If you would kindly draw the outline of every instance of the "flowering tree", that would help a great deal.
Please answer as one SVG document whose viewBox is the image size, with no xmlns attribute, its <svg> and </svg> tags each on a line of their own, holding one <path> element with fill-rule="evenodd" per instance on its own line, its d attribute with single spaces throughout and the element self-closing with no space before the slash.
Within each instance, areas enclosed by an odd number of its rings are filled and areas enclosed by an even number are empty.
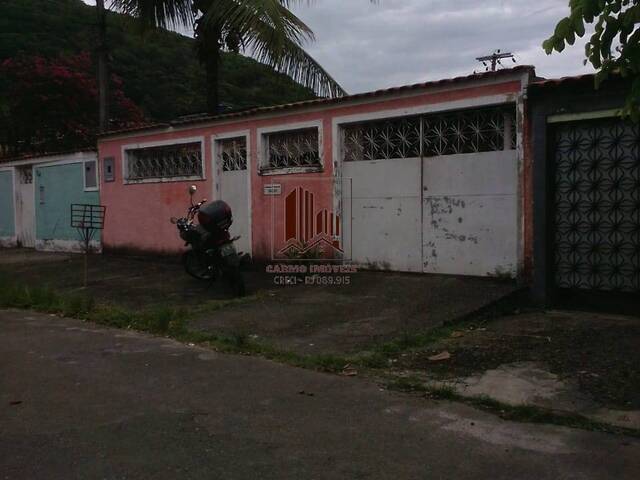
<svg viewBox="0 0 640 480">
<path fill-rule="evenodd" d="M 38 56 L 7 59 L 0 64 L 0 143 L 4 157 L 28 153 L 39 153 L 93 146 L 98 129 L 98 91 L 94 67 L 88 52 L 73 56 L 48 59 Z M 140 123 L 144 120 L 142 111 L 123 94 L 121 81 L 117 77 L 111 76 L 111 126 L 116 128 Z"/>
</svg>

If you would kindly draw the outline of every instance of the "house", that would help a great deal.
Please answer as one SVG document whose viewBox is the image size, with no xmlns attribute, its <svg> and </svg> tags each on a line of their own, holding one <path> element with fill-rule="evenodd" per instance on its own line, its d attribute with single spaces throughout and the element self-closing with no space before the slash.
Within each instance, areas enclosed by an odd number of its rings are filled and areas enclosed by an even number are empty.
<svg viewBox="0 0 640 480">
<path fill-rule="evenodd" d="M 240 235 L 239 248 L 264 261 L 292 258 L 313 258 L 319 251 L 328 256 L 370 266 L 401 271 L 486 276 L 523 276 L 531 264 L 531 218 L 526 217 L 524 175 L 527 170 L 523 146 L 524 91 L 535 76 L 533 67 L 520 67 L 336 98 L 314 100 L 212 116 L 197 117 L 106 133 L 98 139 L 101 199 L 108 211 L 103 238 L 104 249 L 174 253 L 184 248 L 168 218 L 183 215 L 188 204 L 187 188 L 192 184 L 198 186 L 198 198 L 223 199 L 231 205 L 234 214 L 233 235 Z"/>
<path fill-rule="evenodd" d="M 40 250 L 81 251 L 78 233 L 71 225 L 71 204 L 99 204 L 99 187 L 96 151 L 75 151 L 71 152 L 24 157 L 4 160 L 0 163 L 0 246 L 30 247 Z M 99 234 L 93 242 L 94 248 L 99 248 Z"/>
<path fill-rule="evenodd" d="M 612 77 L 595 90 L 593 74 L 559 79 L 538 81 L 529 85 L 527 102 L 529 139 L 528 145 L 533 167 L 533 195 L 527 209 L 531 209 L 534 220 L 534 245 L 535 261 L 533 293 L 540 304 L 552 304 L 569 300 L 583 307 L 590 303 L 601 307 L 609 299 L 618 305 L 630 298 L 636 298 L 636 312 L 640 289 L 640 126 L 627 119 L 621 118 L 619 114 L 631 89 L 631 80 Z"/>
</svg>

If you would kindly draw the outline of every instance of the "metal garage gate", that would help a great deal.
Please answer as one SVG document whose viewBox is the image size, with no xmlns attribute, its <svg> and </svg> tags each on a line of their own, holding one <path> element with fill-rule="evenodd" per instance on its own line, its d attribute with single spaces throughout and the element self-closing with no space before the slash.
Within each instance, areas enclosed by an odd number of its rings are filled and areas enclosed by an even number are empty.
<svg viewBox="0 0 640 480">
<path fill-rule="evenodd" d="M 553 152 L 555 163 L 555 226 L 553 234 L 555 257 L 555 282 L 557 287 L 564 289 L 629 292 L 640 292 L 640 131 L 638 125 L 618 119 L 608 119 L 556 125 Z"/>
</svg>

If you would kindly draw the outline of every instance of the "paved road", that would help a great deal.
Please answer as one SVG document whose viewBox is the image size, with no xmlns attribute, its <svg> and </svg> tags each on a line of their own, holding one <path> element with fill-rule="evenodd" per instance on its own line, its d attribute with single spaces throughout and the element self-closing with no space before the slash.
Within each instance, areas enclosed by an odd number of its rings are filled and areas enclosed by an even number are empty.
<svg viewBox="0 0 640 480">
<path fill-rule="evenodd" d="M 556 427 L 510 423 L 458 404 L 434 402 L 382 390 L 366 381 L 305 371 L 254 358 L 222 355 L 164 339 L 97 327 L 72 320 L 30 313 L 0 311 L 0 478 L 15 479 L 325 479 L 538 479 L 640 478 L 640 440 Z"/>
</svg>

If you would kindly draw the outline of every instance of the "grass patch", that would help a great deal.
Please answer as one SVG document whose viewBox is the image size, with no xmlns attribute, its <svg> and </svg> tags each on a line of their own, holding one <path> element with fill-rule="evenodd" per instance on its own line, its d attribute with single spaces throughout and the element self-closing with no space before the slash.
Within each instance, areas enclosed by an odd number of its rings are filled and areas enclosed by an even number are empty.
<svg viewBox="0 0 640 480">
<path fill-rule="evenodd" d="M 68 294 L 62 295 L 47 286 L 30 286 L 17 283 L 6 279 L 3 275 L 0 279 L 0 307 L 5 308 L 15 308 L 30 309 L 69 316 L 73 316 L 82 319 L 86 319 L 89 313 L 93 311 L 95 307 L 95 302 L 90 297 L 80 294 Z"/>
<path fill-rule="evenodd" d="M 120 307 L 108 306 L 99 306 L 89 313 L 86 319 L 102 325 L 118 328 L 132 329 L 162 335 L 177 336 L 187 331 L 187 321 L 189 317 L 189 313 L 186 309 L 160 306 L 140 311 L 131 311 Z"/>
<path fill-rule="evenodd" d="M 559 412 L 532 405 L 509 405 L 485 396 L 473 397 L 466 397 L 458 394 L 452 386 L 444 384 L 436 385 L 429 385 L 414 376 L 393 378 L 385 386 L 390 390 L 412 393 L 419 393 L 433 399 L 454 401 L 467 404 L 479 409 L 496 415 L 505 420 L 526 423 L 550 424 L 580 429 L 625 435 L 640 438 L 640 430 L 614 426 L 592 420 L 580 414 Z"/>
<path fill-rule="evenodd" d="M 451 336 L 455 330 L 459 330 L 472 328 L 478 328 L 481 324 L 474 321 L 468 321 L 450 325 L 446 325 L 424 332 L 410 333 L 412 332 L 405 332 L 397 338 L 390 341 L 375 345 L 371 349 L 364 351 L 350 359 L 351 363 L 362 367 L 374 369 L 381 369 L 386 368 L 403 353 L 425 348 Z"/>
</svg>

